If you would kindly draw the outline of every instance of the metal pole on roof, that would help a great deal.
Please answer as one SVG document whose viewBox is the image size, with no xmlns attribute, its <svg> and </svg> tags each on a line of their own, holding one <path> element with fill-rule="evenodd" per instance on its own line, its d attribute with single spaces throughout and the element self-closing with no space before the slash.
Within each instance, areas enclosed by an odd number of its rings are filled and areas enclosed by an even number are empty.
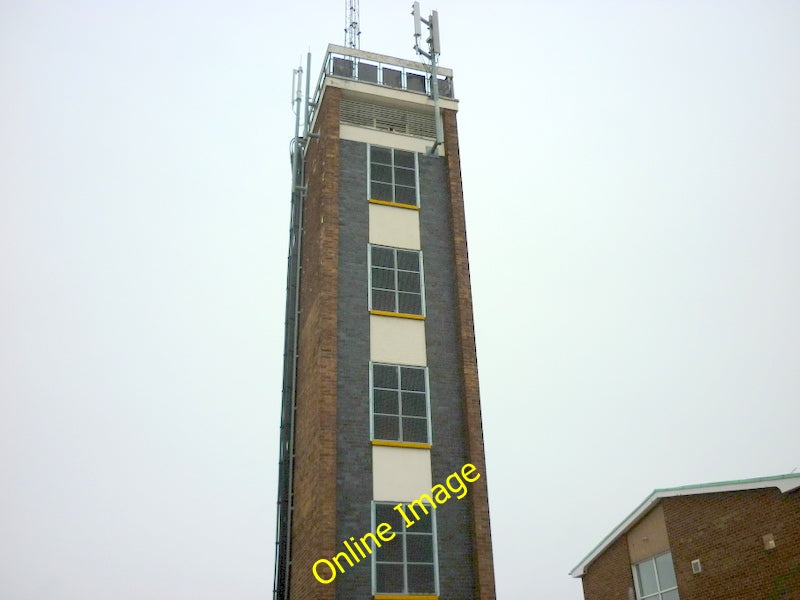
<svg viewBox="0 0 800 600">
<path fill-rule="evenodd" d="M 306 76 L 305 91 L 305 109 L 303 133 L 303 137 L 305 145 L 307 148 L 310 123 L 311 102 L 312 102 L 310 85 L 311 65 L 311 54 L 309 51 L 307 54 Z"/>
<path fill-rule="evenodd" d="M 444 143 L 442 118 L 439 103 L 439 88 L 437 66 L 437 57 L 440 53 L 440 45 L 438 11 L 434 10 L 427 20 L 421 17 L 419 2 L 414 2 L 412 6 L 412 14 L 414 18 L 415 34 L 414 32 L 415 43 L 414 48 L 418 54 L 430 60 L 431 64 L 431 93 L 434 103 L 436 134 L 436 139 L 433 146 L 429 150 L 430 155 L 436 154 L 438 147 Z M 419 45 L 421 34 L 421 24 L 425 24 L 428 28 L 430 34 L 427 40 L 429 52 L 425 52 Z"/>
</svg>

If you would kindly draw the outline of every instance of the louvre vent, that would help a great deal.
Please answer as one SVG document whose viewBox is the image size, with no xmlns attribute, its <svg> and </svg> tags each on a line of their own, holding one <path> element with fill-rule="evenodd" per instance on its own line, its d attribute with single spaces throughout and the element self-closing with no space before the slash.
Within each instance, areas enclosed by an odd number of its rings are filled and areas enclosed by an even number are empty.
<svg viewBox="0 0 800 600">
<path fill-rule="evenodd" d="M 406 134 L 423 138 L 436 139 L 434 115 L 399 108 L 384 106 L 348 99 L 341 99 L 341 119 L 343 123 L 390 132 Z"/>
</svg>

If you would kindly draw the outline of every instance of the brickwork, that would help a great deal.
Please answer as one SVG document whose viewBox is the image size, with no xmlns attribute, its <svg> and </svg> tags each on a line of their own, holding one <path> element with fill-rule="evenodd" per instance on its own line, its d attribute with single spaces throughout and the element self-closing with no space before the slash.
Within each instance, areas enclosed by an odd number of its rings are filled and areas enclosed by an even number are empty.
<svg viewBox="0 0 800 600">
<path fill-rule="evenodd" d="M 587 573 L 583 576 L 582 581 L 585 600 L 629 600 L 634 585 L 629 557 L 628 545 L 626 536 L 622 536 L 617 540 L 589 566 Z"/>
<path fill-rule="evenodd" d="M 756 490 L 672 497 L 663 500 L 665 517 L 681 600 L 800 600 L 800 497 L 797 492 L 783 495 L 776 487 Z M 762 535 L 774 535 L 775 549 L 765 550 Z M 694 575 L 690 563 L 695 559 L 701 560 L 702 572 Z"/>
<path fill-rule="evenodd" d="M 367 300 L 368 292 L 367 246 L 368 242 L 367 163 L 366 144 L 342 139 L 340 148 L 339 222 L 338 356 L 337 475 L 337 542 L 371 531 L 372 471 L 372 448 L 370 440 L 369 381 L 370 336 Z M 368 557 L 338 576 L 335 582 L 337 600 L 366 600 L 372 598 L 371 561 Z"/>
<path fill-rule="evenodd" d="M 456 117 L 455 111 L 442 109 L 448 185 L 450 200 L 450 224 L 452 235 L 455 272 L 456 314 L 461 362 L 463 368 L 464 416 L 465 435 L 467 443 L 467 456 L 470 462 L 475 465 L 482 476 L 472 487 L 470 494 L 471 502 L 471 529 L 474 542 L 473 563 L 475 582 L 474 600 L 489 600 L 495 598 L 495 588 L 488 497 L 487 476 L 485 463 L 474 329 L 465 218 Z"/>
<path fill-rule="evenodd" d="M 308 188 L 303 214 L 295 437 L 294 488 L 291 539 L 290 598 L 300 600 L 339 600 L 371 597 L 370 561 L 363 561 L 326 586 L 312 576 L 314 561 L 336 555 L 342 540 L 371 529 L 371 452 L 368 403 L 369 322 L 366 307 L 367 292 L 366 247 L 368 231 L 366 192 L 366 145 L 339 139 L 340 89 L 327 87 L 317 115 L 316 128 L 320 138 L 311 140 L 306 165 Z M 431 387 L 434 440 L 431 456 L 434 477 L 438 482 L 467 462 L 473 463 L 482 475 L 462 502 L 453 500 L 437 518 L 441 597 L 456 600 L 495 600 L 495 590 L 488 505 L 487 478 L 484 454 L 464 213 L 455 112 L 444 111 L 446 158 L 420 156 L 422 238 L 429 312 L 426 325 L 429 356 L 437 356 L 437 364 L 431 364 Z"/>
<path fill-rule="evenodd" d="M 667 534 L 681 600 L 800 600 L 800 490 L 785 494 L 773 486 L 761 489 L 671 496 L 661 499 Z M 627 535 L 623 534 L 589 565 L 583 577 L 584 600 L 628 600 L 627 589 L 633 585 L 630 557 L 627 544 Z M 773 549 L 765 549 L 764 538 L 770 534 L 776 543 Z M 693 574 L 691 562 L 700 559 L 701 571 Z"/>
<path fill-rule="evenodd" d="M 317 128 L 320 138 L 311 141 L 307 157 L 306 175 L 309 185 L 303 213 L 302 271 L 301 275 L 295 432 L 294 489 L 294 510 L 292 514 L 290 596 L 293 600 L 334 600 L 334 585 L 322 586 L 312 575 L 312 565 L 318 558 L 334 556 L 337 541 L 335 527 L 336 505 L 336 432 L 337 404 L 337 311 L 339 140 L 339 90 L 331 87 L 326 92 L 317 117 Z"/>
<path fill-rule="evenodd" d="M 444 158 L 419 154 L 420 199 L 420 232 L 424 266 L 426 306 L 425 332 L 429 374 L 432 430 L 431 466 L 433 482 L 444 482 L 449 475 L 468 462 L 463 408 L 463 384 L 457 315 L 453 308 L 456 304 L 453 241 L 447 233 L 450 228 L 450 205 L 446 162 Z M 471 493 L 460 500 L 452 499 L 436 511 L 440 595 L 449 600 L 473 600 L 475 586 L 472 561 L 473 548 L 470 504 Z"/>
</svg>

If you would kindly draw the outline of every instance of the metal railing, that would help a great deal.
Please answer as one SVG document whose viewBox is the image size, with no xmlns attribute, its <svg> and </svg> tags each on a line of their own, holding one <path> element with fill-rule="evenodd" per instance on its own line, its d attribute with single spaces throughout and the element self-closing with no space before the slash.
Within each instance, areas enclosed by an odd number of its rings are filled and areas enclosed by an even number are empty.
<svg viewBox="0 0 800 600">
<path fill-rule="evenodd" d="M 327 76 L 353 80 L 430 96 L 432 95 L 430 66 L 420 62 L 411 61 L 331 44 L 328 48 L 317 85 L 311 108 L 312 113 L 311 118 L 312 123 L 321 98 L 322 90 Z M 438 67 L 439 96 L 443 98 L 454 99 L 454 94 L 452 70 Z"/>
</svg>

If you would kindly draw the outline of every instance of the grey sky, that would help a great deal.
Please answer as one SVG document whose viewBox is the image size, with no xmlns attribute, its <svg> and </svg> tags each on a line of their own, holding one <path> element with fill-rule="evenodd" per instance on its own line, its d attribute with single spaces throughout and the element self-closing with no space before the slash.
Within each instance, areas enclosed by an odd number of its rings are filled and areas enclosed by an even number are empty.
<svg viewBox="0 0 800 600">
<path fill-rule="evenodd" d="M 786 473 L 800 465 L 797 425 L 800 415 L 800 77 L 800 2 L 473 2 L 442 0 L 422 6 L 440 11 L 444 65 L 455 71 L 479 358 L 498 597 L 579 600 L 581 585 L 566 572 L 655 487 Z M 310 48 L 315 80 L 325 44 L 343 42 L 344 2 L 60 2 L 0 0 L 0 597 L 18 600 L 267 598 L 271 593 L 288 204 L 291 71 Z M 410 2 L 363 1 L 361 48 L 412 59 Z"/>
</svg>

